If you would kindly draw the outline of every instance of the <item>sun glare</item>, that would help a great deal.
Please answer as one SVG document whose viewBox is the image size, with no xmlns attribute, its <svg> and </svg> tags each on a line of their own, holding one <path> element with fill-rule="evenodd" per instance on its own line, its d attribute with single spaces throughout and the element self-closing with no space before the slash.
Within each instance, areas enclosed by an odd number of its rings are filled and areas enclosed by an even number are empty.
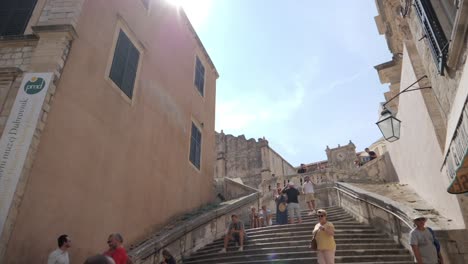
<svg viewBox="0 0 468 264">
<path fill-rule="evenodd" d="M 192 25 L 196 28 L 200 27 L 209 14 L 212 4 L 212 0 L 167 0 L 173 5 L 177 7 L 182 7 L 191 21 Z"/>
</svg>

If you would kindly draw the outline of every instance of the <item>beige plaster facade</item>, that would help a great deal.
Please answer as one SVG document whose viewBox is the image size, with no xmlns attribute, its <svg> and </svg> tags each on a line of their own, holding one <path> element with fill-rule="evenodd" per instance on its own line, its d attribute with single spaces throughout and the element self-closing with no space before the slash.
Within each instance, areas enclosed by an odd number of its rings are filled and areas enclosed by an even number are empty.
<svg viewBox="0 0 468 264">
<path fill-rule="evenodd" d="M 441 213 L 459 223 L 459 227 L 463 227 L 463 220 L 459 206 L 446 206 L 450 204 L 458 204 L 457 197 L 448 193 L 445 188 L 440 187 L 450 185 L 449 179 L 441 170 L 442 153 L 439 148 L 434 130 L 432 127 L 429 115 L 426 111 L 415 111 L 415 109 L 425 109 L 424 102 L 420 92 L 414 92 L 405 94 L 399 98 L 399 109 L 397 117 L 402 120 L 401 127 L 401 136 L 400 140 L 388 144 L 388 150 L 401 183 L 409 184 L 427 201 L 435 207 Z M 408 54 L 405 48 L 403 56 L 403 66 L 401 80 L 402 87 L 406 87 L 417 80 L 410 62 Z M 418 130 L 414 127 L 417 123 Z"/>
<path fill-rule="evenodd" d="M 72 238 L 73 246 L 70 255 L 72 263 L 82 263 L 86 256 L 106 250 L 105 239 L 110 232 L 122 232 L 126 247 L 165 223 L 172 217 L 194 209 L 214 199 L 212 188 L 215 144 L 214 126 L 216 81 L 218 74 L 185 14 L 165 1 L 154 0 L 147 9 L 141 1 L 116 0 L 110 5 L 106 0 L 38 0 L 24 34 L 20 36 L 8 36 L 0 39 L 0 99 L 3 103 L 0 112 L 0 127 L 3 129 L 24 72 L 54 72 L 54 81 L 49 90 L 31 146 L 0 241 L 0 263 L 45 263 L 48 253 L 56 248 L 56 237 L 64 232 Z M 123 30 L 140 53 L 133 98 L 126 97 L 108 76 L 119 30 Z M 200 170 L 189 161 L 192 122 L 200 129 L 202 136 Z M 200 59 L 205 68 L 203 97 L 194 85 L 195 57 Z"/>
</svg>

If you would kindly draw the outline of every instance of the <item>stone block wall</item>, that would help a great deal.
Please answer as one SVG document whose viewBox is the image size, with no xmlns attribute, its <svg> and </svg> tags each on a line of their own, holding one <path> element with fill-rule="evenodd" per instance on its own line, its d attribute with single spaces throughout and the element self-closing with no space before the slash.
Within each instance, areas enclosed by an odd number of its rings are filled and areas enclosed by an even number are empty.
<svg viewBox="0 0 468 264">
<path fill-rule="evenodd" d="M 38 22 L 38 25 L 42 26 L 51 25 L 60 25 L 65 24 L 69 25 L 76 26 L 81 10 L 84 0 L 48 0 L 44 7 Z"/>
<path fill-rule="evenodd" d="M 32 39 L 33 40 L 19 42 L 15 41 L 7 42 L 0 42 L 0 67 L 15 67 L 20 69 L 23 71 L 27 71 L 30 64 L 32 55 L 37 44 L 37 41 Z"/>
<path fill-rule="evenodd" d="M 215 171 L 215 178 L 221 178 L 225 177 L 232 178 L 239 178 L 247 185 L 253 188 L 262 190 L 269 185 L 265 182 L 275 177 L 279 177 L 295 173 L 295 168 L 290 164 L 276 152 L 268 146 L 268 140 L 262 139 L 246 139 L 244 135 L 236 137 L 232 135 L 226 135 L 222 132 L 216 134 L 217 161 Z"/>
<path fill-rule="evenodd" d="M 346 182 L 356 182 L 375 183 L 379 183 L 398 182 L 398 177 L 396 172 L 393 166 L 389 153 L 386 153 L 373 160 L 368 162 L 359 168 L 355 174 L 349 174 L 349 177 L 343 177 L 342 180 Z"/>
</svg>

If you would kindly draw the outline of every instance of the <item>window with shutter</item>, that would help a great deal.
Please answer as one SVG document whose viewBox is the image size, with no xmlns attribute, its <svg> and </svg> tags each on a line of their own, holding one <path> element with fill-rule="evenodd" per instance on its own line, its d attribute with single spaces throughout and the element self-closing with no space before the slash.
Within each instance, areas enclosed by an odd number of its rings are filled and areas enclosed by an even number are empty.
<svg viewBox="0 0 468 264">
<path fill-rule="evenodd" d="M 189 158 L 191 162 L 196 168 L 200 169 L 201 159 L 201 147 L 202 137 L 201 132 L 198 128 L 194 123 L 192 123 L 191 136 L 190 149 L 190 153 Z"/>
<path fill-rule="evenodd" d="M 198 57 L 196 57 L 195 74 L 195 80 L 194 82 L 197 89 L 200 93 L 203 97 L 204 95 L 204 85 L 205 69 L 201 61 Z"/>
<path fill-rule="evenodd" d="M 140 54 L 137 48 L 133 44 L 126 34 L 121 30 L 120 31 L 115 50 L 109 77 L 129 98 L 132 98 Z"/>
<path fill-rule="evenodd" d="M 0 36 L 20 35 L 23 34 L 31 16 L 37 1 L 38 0 L 0 0 Z"/>
</svg>

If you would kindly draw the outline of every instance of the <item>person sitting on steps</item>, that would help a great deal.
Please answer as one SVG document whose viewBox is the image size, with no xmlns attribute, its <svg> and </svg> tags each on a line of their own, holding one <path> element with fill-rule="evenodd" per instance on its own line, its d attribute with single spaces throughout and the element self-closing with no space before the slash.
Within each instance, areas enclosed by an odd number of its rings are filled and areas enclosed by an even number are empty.
<svg viewBox="0 0 468 264">
<path fill-rule="evenodd" d="M 239 220 L 237 215 L 233 214 L 231 217 L 231 221 L 228 227 L 227 233 L 226 234 L 224 238 L 224 246 L 220 253 L 224 253 L 227 251 L 227 247 L 230 240 L 234 240 L 239 243 L 240 247 L 239 247 L 238 251 L 243 251 L 244 240 L 246 236 L 245 232 L 245 228 L 243 222 Z"/>
</svg>

